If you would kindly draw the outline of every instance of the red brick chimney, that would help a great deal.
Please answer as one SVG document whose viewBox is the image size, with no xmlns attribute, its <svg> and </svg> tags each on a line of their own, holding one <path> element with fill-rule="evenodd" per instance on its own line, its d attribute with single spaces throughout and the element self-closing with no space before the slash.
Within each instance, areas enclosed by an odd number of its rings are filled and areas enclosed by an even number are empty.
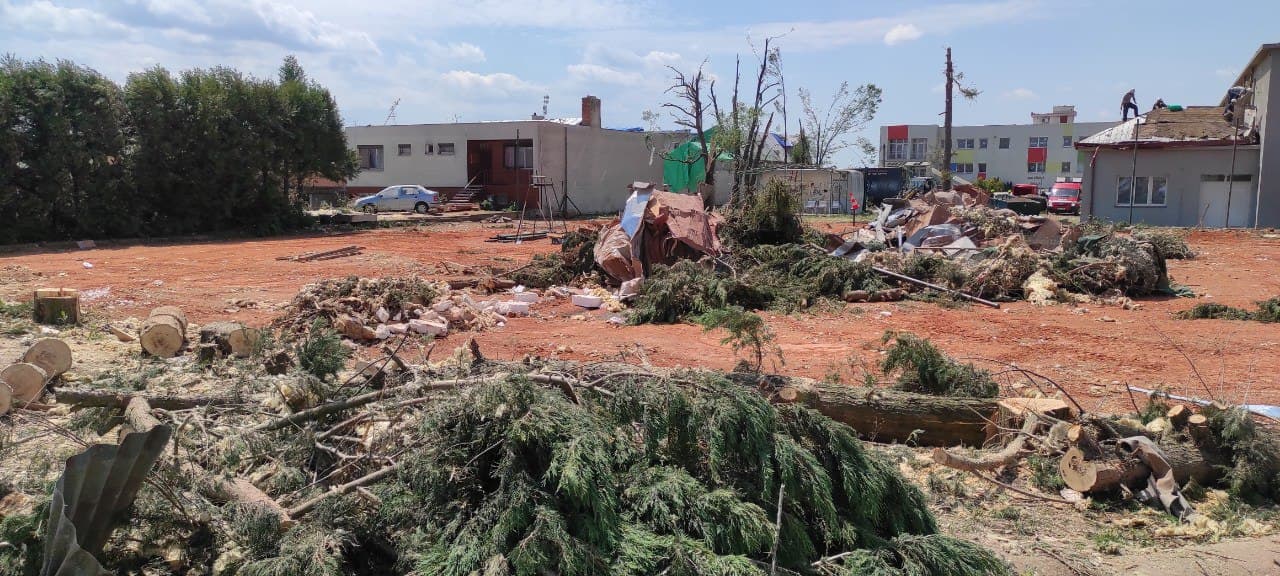
<svg viewBox="0 0 1280 576">
<path fill-rule="evenodd" d="M 594 127 L 598 128 L 602 128 L 601 115 L 601 100 L 597 97 L 589 95 L 582 98 L 581 125 Z"/>
</svg>

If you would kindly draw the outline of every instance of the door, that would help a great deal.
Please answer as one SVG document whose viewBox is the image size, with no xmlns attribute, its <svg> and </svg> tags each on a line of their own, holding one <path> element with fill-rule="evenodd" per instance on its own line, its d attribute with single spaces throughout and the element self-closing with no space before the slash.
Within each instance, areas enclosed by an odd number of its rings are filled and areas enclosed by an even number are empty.
<svg viewBox="0 0 1280 576">
<path fill-rule="evenodd" d="M 1233 183 L 1226 182 L 1224 176 L 1208 176 L 1202 178 L 1199 197 L 1200 201 L 1199 205 L 1202 225 L 1206 227 L 1248 227 L 1250 223 L 1249 218 L 1254 202 L 1254 195 L 1251 181 L 1237 181 Z"/>
<path fill-rule="evenodd" d="M 400 188 L 399 191 L 396 208 L 398 210 L 412 210 L 416 201 L 416 189 L 413 187 L 406 186 Z"/>
</svg>

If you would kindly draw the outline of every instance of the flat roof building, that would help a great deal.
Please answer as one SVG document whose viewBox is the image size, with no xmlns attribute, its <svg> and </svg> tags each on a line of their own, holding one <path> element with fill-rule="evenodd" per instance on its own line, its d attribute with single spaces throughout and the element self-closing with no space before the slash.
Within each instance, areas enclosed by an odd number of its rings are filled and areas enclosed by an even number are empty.
<svg viewBox="0 0 1280 576">
<path fill-rule="evenodd" d="M 950 164 L 953 174 L 972 181 L 987 178 L 996 178 L 1009 183 L 1031 183 L 1047 189 L 1058 177 L 1083 177 L 1082 157 L 1074 147 L 1076 142 L 1097 132 L 1114 126 L 1117 122 L 1077 122 L 1075 106 L 1054 106 L 1050 112 L 1032 113 L 1030 124 L 959 126 L 952 127 L 953 155 Z M 944 128 L 938 125 L 895 125 L 880 127 L 880 166 L 893 167 L 915 162 L 931 162 L 937 168 L 942 164 L 942 144 Z"/>
</svg>

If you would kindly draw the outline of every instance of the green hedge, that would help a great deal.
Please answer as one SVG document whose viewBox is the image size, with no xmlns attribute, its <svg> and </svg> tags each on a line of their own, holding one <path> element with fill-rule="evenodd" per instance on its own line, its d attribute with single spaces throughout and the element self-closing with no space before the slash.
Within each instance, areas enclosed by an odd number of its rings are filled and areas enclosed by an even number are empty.
<svg viewBox="0 0 1280 576">
<path fill-rule="evenodd" d="M 228 68 L 189 70 L 176 76 L 159 67 L 130 75 L 123 88 L 93 70 L 69 62 L 23 61 L 10 56 L 0 59 L 0 222 L 0 243 L 198 233 L 234 229 L 266 234 L 297 226 L 303 221 L 297 194 L 305 177 L 348 178 L 355 174 L 354 156 L 348 151 L 336 103 L 326 89 L 310 81 L 292 56 L 286 58 L 277 80 L 257 79 Z"/>
</svg>

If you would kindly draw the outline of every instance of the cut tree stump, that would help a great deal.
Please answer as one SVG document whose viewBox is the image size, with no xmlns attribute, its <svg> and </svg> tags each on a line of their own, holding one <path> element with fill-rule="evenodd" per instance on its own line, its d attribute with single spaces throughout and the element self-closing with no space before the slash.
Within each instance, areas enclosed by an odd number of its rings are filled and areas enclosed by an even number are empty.
<svg viewBox="0 0 1280 576">
<path fill-rule="evenodd" d="M 187 317 L 179 308 L 171 306 L 163 306 L 153 310 L 143 325 L 140 335 L 141 346 L 145 352 L 154 356 L 165 358 L 176 356 L 183 348 L 186 342 Z"/>
<path fill-rule="evenodd" d="M 258 335 L 257 331 L 237 322 L 221 321 L 207 324 L 201 327 L 199 331 L 200 342 L 206 344 L 210 343 L 216 344 L 218 351 L 225 356 L 233 356 L 239 358 L 247 358 L 252 354 Z"/>
<path fill-rule="evenodd" d="M 79 298 L 78 290 L 62 288 L 43 288 L 35 290 L 33 298 L 33 318 L 36 323 L 43 324 L 78 324 L 80 320 Z"/>
<path fill-rule="evenodd" d="M 1098 459 L 1091 459 L 1078 447 L 1071 447 L 1061 459 L 1059 469 L 1062 478 L 1068 487 L 1083 493 L 1107 492 L 1119 489 L 1122 484 L 1130 488 L 1140 488 L 1144 486 L 1151 471 L 1137 459 L 1123 459 L 1113 453 Z M 1181 485 L 1193 479 L 1202 486 L 1210 486 L 1222 475 L 1224 462 L 1219 454 L 1187 444 L 1173 442 L 1158 445 L 1174 472 L 1175 480 Z"/>
<path fill-rule="evenodd" d="M 776 389 L 776 402 L 802 404 L 853 428 L 861 437 L 879 442 L 910 442 L 922 446 L 982 446 L 988 438 L 987 423 L 998 413 L 996 398 L 940 397 L 882 388 L 855 387 L 841 384 L 832 384 L 804 378 L 786 378 L 786 383 Z"/>
<path fill-rule="evenodd" d="M 45 371 L 49 379 L 59 376 L 69 370 L 72 364 L 72 352 L 70 346 L 62 340 L 55 338 L 43 338 L 35 341 L 23 355 L 20 361 L 38 366 Z"/>
<path fill-rule="evenodd" d="M 6 383 L 12 392 L 12 402 L 25 403 L 30 402 L 39 398 L 48 380 L 47 373 L 37 365 L 21 362 L 9 366 L 0 371 L 0 382 Z"/>
<path fill-rule="evenodd" d="M 1177 429 L 1181 429 L 1187 422 L 1192 413 L 1187 406 L 1179 404 L 1172 407 L 1166 412 L 1166 417 L 1173 426 Z"/>
</svg>

